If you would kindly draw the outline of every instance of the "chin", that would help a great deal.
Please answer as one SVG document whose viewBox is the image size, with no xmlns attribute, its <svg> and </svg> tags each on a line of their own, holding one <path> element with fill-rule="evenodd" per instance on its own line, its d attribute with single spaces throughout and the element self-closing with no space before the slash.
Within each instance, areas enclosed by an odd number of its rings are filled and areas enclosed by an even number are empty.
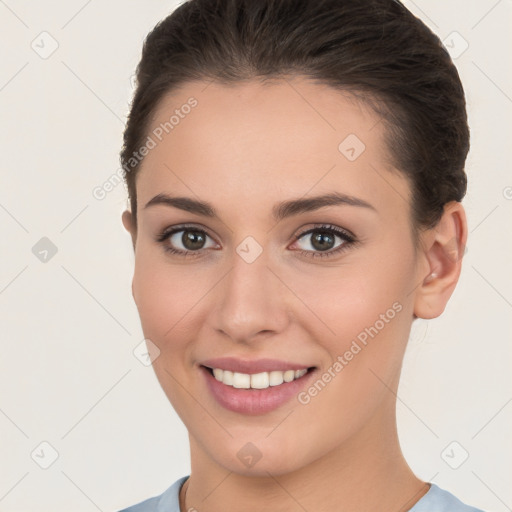
<svg viewBox="0 0 512 512">
<path fill-rule="evenodd" d="M 277 476 L 293 472 L 298 470 L 308 463 L 300 452 L 299 447 L 292 443 L 286 443 L 285 439 L 277 437 L 273 440 L 257 437 L 251 442 L 248 435 L 242 439 L 238 438 L 231 439 L 225 446 L 211 446 L 210 457 L 228 471 L 245 476 L 269 478 L 269 475 Z"/>
</svg>

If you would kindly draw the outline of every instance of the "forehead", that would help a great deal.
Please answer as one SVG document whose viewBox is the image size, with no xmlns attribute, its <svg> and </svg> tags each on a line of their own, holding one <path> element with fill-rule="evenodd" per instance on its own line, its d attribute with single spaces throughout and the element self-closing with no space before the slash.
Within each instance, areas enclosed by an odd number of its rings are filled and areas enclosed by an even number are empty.
<svg viewBox="0 0 512 512">
<path fill-rule="evenodd" d="M 373 111 L 349 94 L 297 77 L 262 83 L 255 80 L 230 86 L 212 82 L 191 82 L 163 97 L 153 115 L 147 135 L 152 139 L 154 146 L 144 158 L 137 181 L 139 205 L 163 191 L 197 196 L 220 203 L 243 199 L 256 207 L 264 197 L 274 202 L 287 197 L 300 197 L 307 193 L 318 194 L 335 190 L 366 199 L 373 204 L 396 203 L 410 194 L 406 181 L 400 174 L 390 172 L 389 154 L 384 144 L 384 125 Z"/>
</svg>

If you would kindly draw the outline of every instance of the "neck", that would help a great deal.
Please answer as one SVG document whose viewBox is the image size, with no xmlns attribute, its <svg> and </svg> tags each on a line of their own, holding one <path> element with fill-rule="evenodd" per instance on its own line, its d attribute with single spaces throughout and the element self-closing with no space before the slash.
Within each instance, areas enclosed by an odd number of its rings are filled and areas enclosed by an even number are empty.
<svg viewBox="0 0 512 512">
<path fill-rule="evenodd" d="M 383 427 L 382 418 L 376 418 L 353 437 L 309 464 L 291 472 L 277 476 L 246 476 L 231 471 L 217 464 L 191 436 L 191 475 L 183 487 L 180 496 L 181 511 L 195 509 L 204 512 L 215 512 L 221 510 L 229 512 L 243 508 L 244 512 L 258 512 L 266 508 L 288 512 L 302 509 L 319 511 L 338 510 L 344 512 L 361 512 L 373 510 L 400 512 L 406 512 L 428 491 L 429 486 L 415 476 L 407 464 L 400 450 L 394 415 Z"/>
</svg>

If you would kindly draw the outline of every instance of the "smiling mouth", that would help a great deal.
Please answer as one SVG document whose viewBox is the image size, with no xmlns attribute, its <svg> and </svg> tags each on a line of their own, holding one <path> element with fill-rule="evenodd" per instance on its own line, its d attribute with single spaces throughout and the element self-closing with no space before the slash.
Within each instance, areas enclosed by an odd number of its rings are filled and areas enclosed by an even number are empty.
<svg viewBox="0 0 512 512">
<path fill-rule="evenodd" d="M 218 368 L 212 368 L 202 365 L 217 381 L 236 389 L 250 389 L 259 390 L 282 385 L 284 383 L 288 383 L 300 379 L 313 370 L 317 367 L 310 367 L 306 369 L 294 370 L 277 370 L 252 374 L 235 372 Z"/>
</svg>

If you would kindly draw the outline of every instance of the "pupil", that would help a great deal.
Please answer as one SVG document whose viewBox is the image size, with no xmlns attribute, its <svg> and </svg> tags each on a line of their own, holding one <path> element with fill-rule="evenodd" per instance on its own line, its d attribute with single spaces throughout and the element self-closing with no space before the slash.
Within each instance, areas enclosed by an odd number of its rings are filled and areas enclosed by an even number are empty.
<svg viewBox="0 0 512 512">
<path fill-rule="evenodd" d="M 202 234 L 197 232 L 191 231 L 185 231 L 182 237 L 182 242 L 186 248 L 191 250 L 196 249 L 200 249 L 204 243 L 204 238 Z"/>
<path fill-rule="evenodd" d="M 332 235 L 328 233 L 318 233 L 312 237 L 312 245 L 317 249 L 323 251 L 332 248 L 331 246 L 334 240 Z"/>
</svg>

